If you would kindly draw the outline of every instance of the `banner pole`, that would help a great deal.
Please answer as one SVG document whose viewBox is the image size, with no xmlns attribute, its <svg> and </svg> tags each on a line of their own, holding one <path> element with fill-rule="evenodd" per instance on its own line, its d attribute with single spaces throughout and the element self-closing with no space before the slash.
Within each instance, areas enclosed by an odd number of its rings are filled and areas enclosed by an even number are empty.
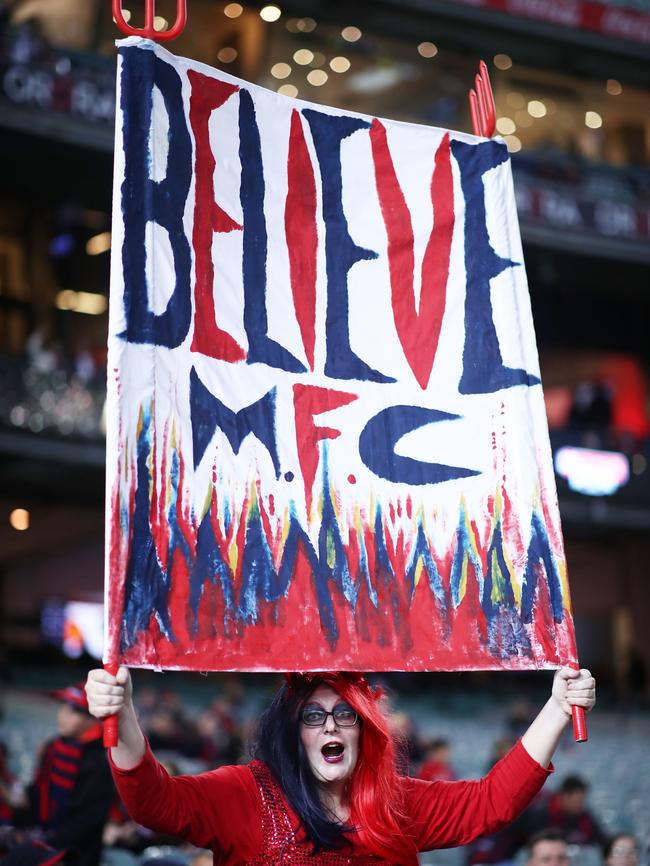
<svg viewBox="0 0 650 866">
<path fill-rule="evenodd" d="M 572 721 L 574 738 L 576 742 L 586 742 L 588 739 L 588 735 L 584 707 L 572 706 Z M 579 665 L 577 663 L 569 665 L 575 670 L 579 670 Z"/>
<path fill-rule="evenodd" d="M 470 90 L 469 95 L 470 112 L 474 135 L 490 138 L 495 134 L 496 118 L 495 103 L 487 66 L 481 59 L 479 66 L 479 72 L 475 77 L 475 89 Z M 576 742 L 585 742 L 588 738 L 584 708 L 572 706 L 572 715 L 573 731 Z M 573 669 L 579 670 L 578 664 L 572 664 Z"/>
<path fill-rule="evenodd" d="M 111 715 L 106 717 L 103 723 L 103 744 L 105 748 L 112 748 L 117 746 L 118 742 L 118 719 L 117 715 Z M 105 670 L 113 676 L 116 676 L 119 666 L 117 662 L 108 662 L 103 665 Z"/>
</svg>

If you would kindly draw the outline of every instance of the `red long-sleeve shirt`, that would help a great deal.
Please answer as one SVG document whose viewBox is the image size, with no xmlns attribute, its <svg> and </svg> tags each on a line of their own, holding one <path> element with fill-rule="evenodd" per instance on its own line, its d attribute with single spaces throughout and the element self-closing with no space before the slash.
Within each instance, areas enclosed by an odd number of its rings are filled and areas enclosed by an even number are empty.
<svg viewBox="0 0 650 866">
<path fill-rule="evenodd" d="M 259 855 L 264 846 L 262 826 L 262 802 L 254 776 L 248 765 L 229 766 L 198 775 L 170 777 L 148 748 L 138 766 L 126 771 L 112 765 L 115 782 L 125 805 L 134 820 L 152 829 L 184 837 L 196 845 L 213 851 L 216 865 L 225 866 L 242 866 Z M 518 742 L 505 758 L 498 762 L 484 778 L 475 781 L 431 782 L 404 777 L 399 780 L 404 787 L 404 814 L 408 816 L 409 824 L 403 829 L 413 836 L 420 851 L 464 845 L 481 835 L 495 832 L 511 821 L 530 803 L 552 770 L 541 767 Z M 364 833 L 360 832 L 348 835 L 352 856 L 373 854 L 364 844 Z M 298 828 L 299 819 L 285 802 L 292 827 Z"/>
</svg>

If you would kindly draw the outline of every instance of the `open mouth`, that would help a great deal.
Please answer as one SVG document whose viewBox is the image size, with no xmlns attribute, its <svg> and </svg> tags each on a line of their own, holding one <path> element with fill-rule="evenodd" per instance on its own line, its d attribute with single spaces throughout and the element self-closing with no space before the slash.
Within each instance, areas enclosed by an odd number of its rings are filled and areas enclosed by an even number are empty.
<svg viewBox="0 0 650 866">
<path fill-rule="evenodd" d="M 343 759 L 344 747 L 342 743 L 332 742 L 324 745 L 321 750 L 324 760 L 328 763 L 338 763 Z"/>
</svg>

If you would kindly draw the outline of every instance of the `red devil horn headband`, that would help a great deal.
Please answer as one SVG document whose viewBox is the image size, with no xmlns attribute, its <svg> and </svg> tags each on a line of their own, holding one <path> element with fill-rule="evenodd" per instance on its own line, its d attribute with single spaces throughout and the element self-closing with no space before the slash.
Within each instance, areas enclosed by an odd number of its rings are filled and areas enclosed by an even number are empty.
<svg viewBox="0 0 650 866">
<path fill-rule="evenodd" d="M 306 692 L 316 687 L 317 683 L 322 682 L 336 689 L 337 683 L 341 684 L 352 685 L 369 698 L 377 700 L 382 696 L 382 690 L 378 687 L 372 688 L 363 674 L 358 672 L 345 672 L 289 672 L 284 674 L 287 686 L 290 692 L 297 693 Z"/>
</svg>

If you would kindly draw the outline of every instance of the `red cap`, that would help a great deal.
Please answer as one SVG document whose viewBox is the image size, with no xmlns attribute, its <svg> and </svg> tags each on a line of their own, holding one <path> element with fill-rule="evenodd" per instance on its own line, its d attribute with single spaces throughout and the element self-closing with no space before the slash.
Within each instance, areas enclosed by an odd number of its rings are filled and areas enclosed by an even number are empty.
<svg viewBox="0 0 650 866">
<path fill-rule="evenodd" d="M 89 710 L 87 698 L 83 682 L 68 686 L 62 689 L 51 692 L 50 695 L 57 700 L 70 704 L 86 712 Z"/>
</svg>

